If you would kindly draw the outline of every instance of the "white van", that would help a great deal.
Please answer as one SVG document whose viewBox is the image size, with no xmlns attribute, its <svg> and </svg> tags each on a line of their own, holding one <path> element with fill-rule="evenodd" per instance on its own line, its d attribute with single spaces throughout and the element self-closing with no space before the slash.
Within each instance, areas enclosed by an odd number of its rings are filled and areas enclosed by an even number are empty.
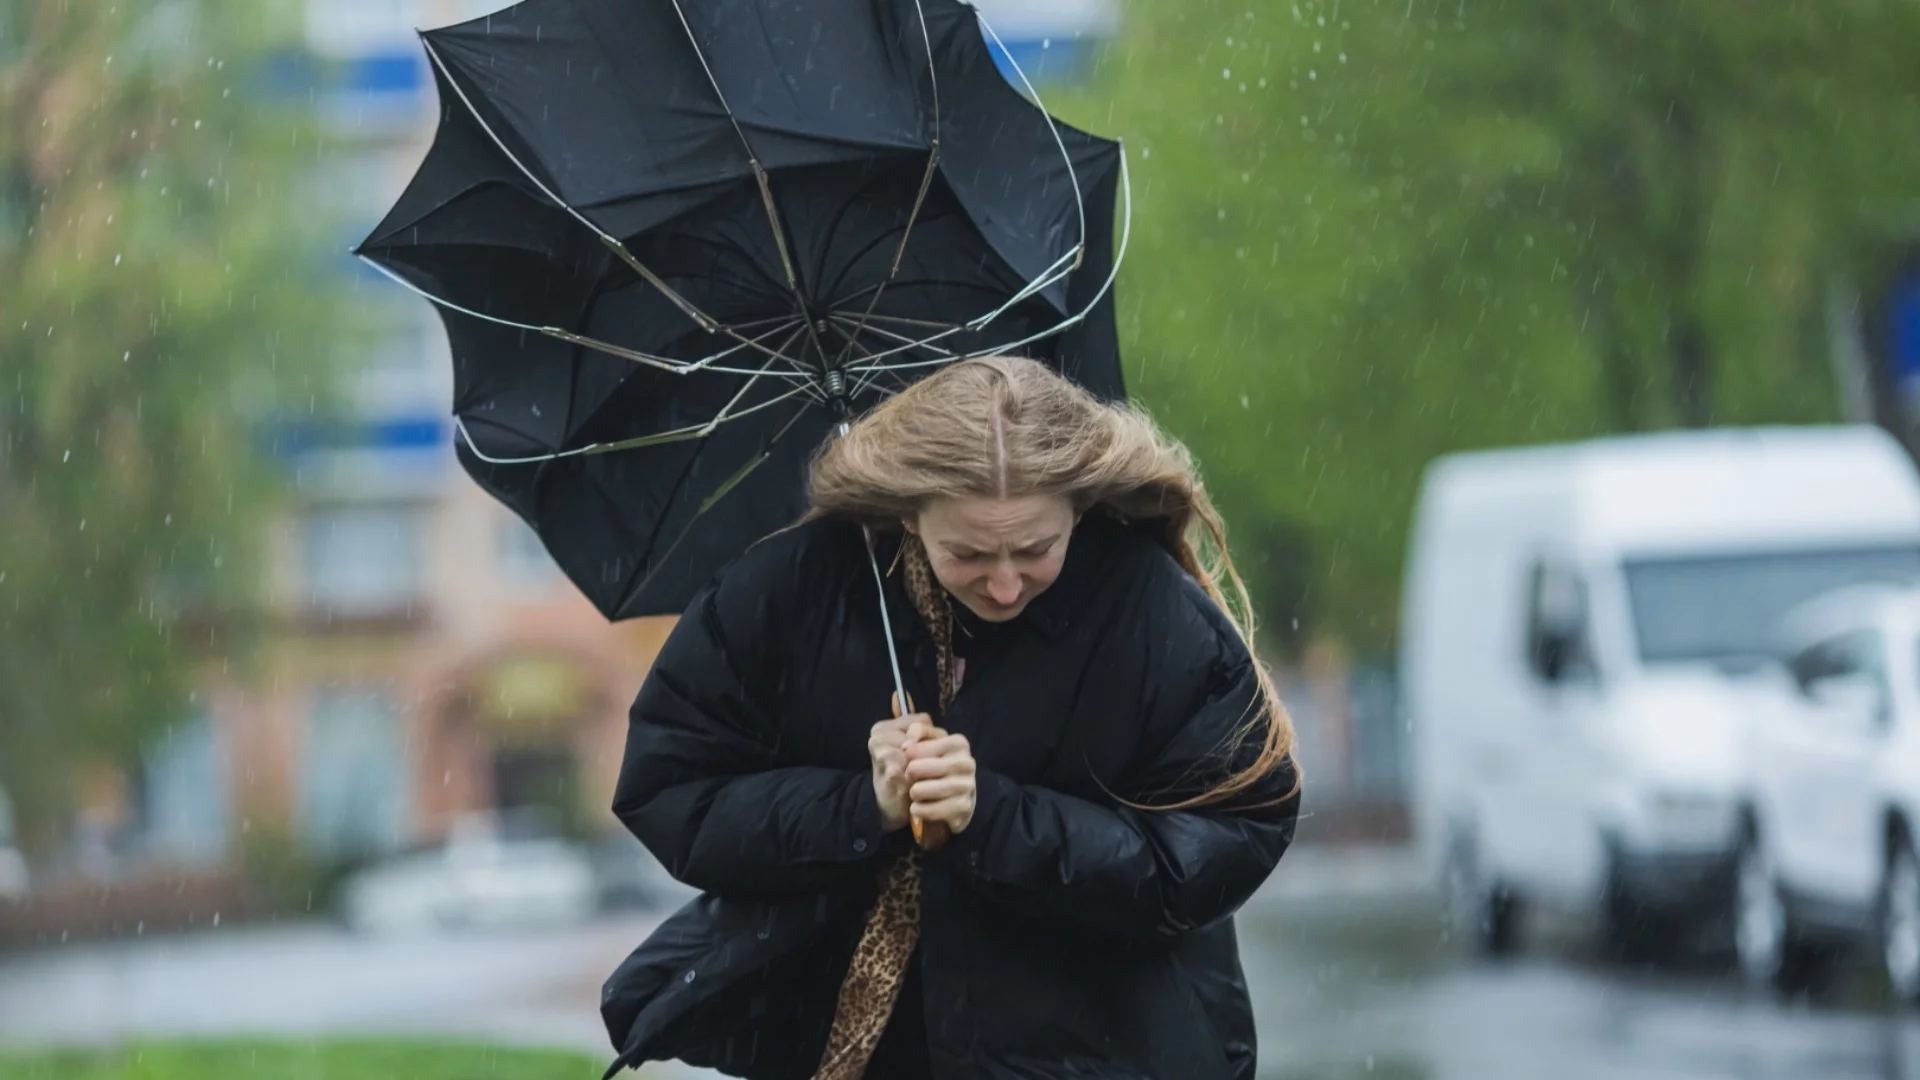
<svg viewBox="0 0 1920 1080">
<path fill-rule="evenodd" d="M 1529 903 L 1598 917 L 1607 945 L 1623 954 L 1659 955 L 1693 915 L 1727 911 L 1744 796 L 1742 679 L 1774 651 L 1777 619 L 1810 597 L 1847 584 L 1920 578 L 1920 477 L 1898 443 L 1876 427 L 1848 426 L 1689 431 L 1447 456 L 1427 470 L 1411 536 L 1402 612 L 1400 678 L 1413 752 L 1415 836 L 1433 871 L 1444 876 L 1457 934 L 1483 953 L 1515 948 L 1521 913 Z"/>
</svg>

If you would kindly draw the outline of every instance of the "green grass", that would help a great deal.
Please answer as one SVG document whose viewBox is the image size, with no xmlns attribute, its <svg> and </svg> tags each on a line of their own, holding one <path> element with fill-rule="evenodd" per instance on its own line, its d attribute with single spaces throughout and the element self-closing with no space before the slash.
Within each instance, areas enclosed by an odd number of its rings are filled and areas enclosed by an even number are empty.
<svg viewBox="0 0 1920 1080">
<path fill-rule="evenodd" d="M 463 1043 L 322 1040 L 310 1042 L 190 1042 L 137 1045 L 106 1052 L 66 1051 L 18 1055 L 0 1051 L 0 1080 L 598 1080 L 607 1061 L 570 1053 L 503 1049 Z"/>
</svg>

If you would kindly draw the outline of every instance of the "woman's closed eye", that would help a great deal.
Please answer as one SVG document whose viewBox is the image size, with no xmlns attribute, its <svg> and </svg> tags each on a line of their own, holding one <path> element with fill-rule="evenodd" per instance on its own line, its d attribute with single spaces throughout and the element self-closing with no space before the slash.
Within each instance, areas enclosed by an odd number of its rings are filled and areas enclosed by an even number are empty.
<svg viewBox="0 0 1920 1080">
<path fill-rule="evenodd" d="M 976 564 L 991 562 L 1000 557 L 998 552 L 979 549 L 960 545 L 948 544 L 942 545 L 948 557 L 959 563 Z M 1057 535 L 1015 548 L 1008 552 L 1008 556 L 1016 560 L 1033 560 L 1047 557 L 1061 540 Z"/>
</svg>

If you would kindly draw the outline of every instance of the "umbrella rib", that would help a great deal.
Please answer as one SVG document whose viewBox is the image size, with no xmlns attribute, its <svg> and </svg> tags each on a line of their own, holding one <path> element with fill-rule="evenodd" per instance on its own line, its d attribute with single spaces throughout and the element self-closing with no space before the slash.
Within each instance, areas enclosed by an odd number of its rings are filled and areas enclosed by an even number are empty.
<svg viewBox="0 0 1920 1080">
<path fill-rule="evenodd" d="M 879 389 L 884 393 L 894 392 L 876 386 L 880 374 L 889 374 L 902 389 L 906 384 L 898 374 L 882 366 L 872 370 L 856 381 L 848 398 L 856 399 L 868 389 Z M 849 320 L 843 316 L 833 316 L 832 328 L 847 340 L 847 351 L 857 350 L 862 354 L 872 356 L 871 351 L 858 342 L 857 332 L 872 332 L 887 333 L 871 327 L 856 327 L 856 332 L 850 333 L 840 324 Z M 947 353 L 949 358 L 953 355 L 950 351 L 940 350 L 938 346 L 928 346 L 928 348 Z M 900 340 L 909 340 L 896 335 L 888 335 Z"/>
<path fill-rule="evenodd" d="M 786 236 L 786 231 L 780 218 L 767 174 L 708 62 L 679 0 L 671 0 L 696 58 L 700 63 L 721 106 L 740 141 L 756 180 L 789 289 L 799 310 L 803 313 L 808 309 L 800 290 Z M 810 318 L 807 322 L 809 337 L 824 367 L 827 353 Z"/>
<path fill-rule="evenodd" d="M 912 230 L 917 221 L 938 168 L 941 140 L 941 114 L 936 59 L 933 54 L 922 0 L 914 0 L 928 62 L 928 73 L 933 105 L 933 130 L 925 169 L 915 199 L 903 228 L 888 273 L 875 287 L 853 335 L 848 337 L 849 348 L 844 348 L 834 362 L 836 367 L 843 365 L 866 322 L 872 315 L 885 289 L 898 276 Z"/>
<path fill-rule="evenodd" d="M 948 328 L 915 344 L 927 344 L 962 330 L 980 331 L 1018 304 L 1077 271 L 1084 260 L 1088 235 L 1084 199 L 1078 180 L 1077 170 L 1056 123 L 1022 68 L 1007 52 L 1005 45 L 984 14 L 974 9 L 979 25 L 1008 58 L 1031 100 L 1039 110 L 1061 154 L 1073 194 L 1080 239 L 1075 245 L 1012 297 L 993 310 L 968 322 L 964 327 Z M 1044 332 L 1002 345 L 998 349 L 1013 348 L 1059 332 L 1077 324 L 1110 288 L 1114 277 L 1111 273 L 1093 300 L 1080 312 L 1063 320 Z M 913 346 L 900 346 L 871 355 L 868 360 L 879 359 L 905 351 Z M 924 367 L 941 361 L 896 365 L 902 367 Z M 1123 150 L 1121 158 L 1122 177 L 1124 183 L 1126 164 Z M 968 354 L 972 356 L 987 355 L 996 350 Z M 1120 259 L 1116 257 L 1114 269 L 1116 274 Z M 1130 225 L 1130 186 L 1128 201 Z M 873 287 L 876 293 L 884 284 Z"/>
<path fill-rule="evenodd" d="M 1070 272 L 1079 268 L 1088 234 L 1084 201 L 1071 154 L 1067 149 L 1052 114 L 1046 109 L 1038 93 L 1024 71 L 995 31 L 985 13 L 973 8 L 979 24 L 1001 50 L 1044 119 L 1065 163 L 1078 217 L 1080 241 L 1073 250 L 1074 258 Z"/>
<path fill-rule="evenodd" d="M 800 383 L 793 389 L 770 400 L 733 414 L 729 414 L 763 374 L 784 377 L 784 373 L 768 372 L 774 361 L 770 361 L 760 372 L 751 375 L 740 389 L 714 417 L 705 423 L 612 442 L 597 442 L 587 446 L 548 454 L 511 458 L 490 457 L 479 450 L 466 429 L 462 418 L 456 417 L 455 423 L 471 452 L 487 464 L 530 464 L 669 443 L 704 437 L 725 422 L 741 418 L 804 393 L 818 401 L 821 396 L 810 381 Z M 801 330 L 795 326 L 782 344 L 782 349 L 789 346 Z"/>
<path fill-rule="evenodd" d="M 1116 280 L 1130 241 L 1132 210 L 1130 172 L 1123 144 L 1119 159 L 1122 210 L 1120 239 L 1109 273 L 1097 291 L 1079 311 L 1047 329 L 1018 340 L 957 356 L 955 361 L 991 355 L 1021 346 L 1061 332 L 1083 321 L 1111 290 Z M 869 359 L 878 359 L 901 352 L 910 347 L 931 347 L 932 343 L 953 332 L 947 331 L 918 341 L 912 346 L 903 346 L 875 354 Z M 931 366 L 951 360 L 882 365 L 886 369 L 901 370 Z M 976 325 L 970 324 L 962 329 L 978 330 L 1000 313 L 996 311 Z M 871 365 L 850 367 L 849 371 L 866 374 L 879 370 Z"/>
<path fill-rule="evenodd" d="M 871 314 L 870 320 L 896 323 L 902 325 L 936 329 L 953 330 L 964 329 L 963 324 L 950 323 L 899 316 L 879 314 Z M 852 316 L 846 312 L 837 310 L 832 313 L 832 317 L 851 320 Z"/>
<path fill-rule="evenodd" d="M 622 241 L 603 230 L 549 187 L 522 162 L 480 113 L 459 81 L 454 76 L 430 41 L 422 35 L 421 42 L 430 60 L 452 87 L 469 114 L 499 150 L 529 181 L 558 206 L 585 226 L 619 258 L 690 318 L 710 333 L 722 333 L 750 346 L 753 342 L 701 310 L 635 257 Z"/>
<path fill-rule="evenodd" d="M 939 155 L 939 143 L 937 133 L 929 151 L 927 165 L 922 177 L 917 194 L 901 233 L 900 241 L 895 250 L 888 273 L 873 289 L 866 308 L 860 317 L 860 325 L 856 327 L 856 334 L 872 315 L 886 287 L 899 273 L 913 227 L 918 218 L 937 170 Z M 843 349 L 834 362 L 836 367 L 844 363 L 848 355 L 848 349 Z"/>
<path fill-rule="evenodd" d="M 514 457 L 499 457 L 487 455 L 477 447 L 466 427 L 464 419 L 455 417 L 455 426 L 473 455 L 487 464 L 500 465 L 534 464 L 692 440 L 706 437 L 721 423 L 741 419 L 809 392 L 809 387 L 799 386 L 766 401 L 749 407 L 729 416 L 718 416 L 705 423 L 612 442 L 596 443 L 587 446 L 544 454 Z"/>
<path fill-rule="evenodd" d="M 807 370 L 801 362 L 787 355 L 787 351 L 806 328 L 807 321 L 803 315 L 784 316 L 776 331 L 784 329 L 789 331 L 774 354 L 774 359 L 783 362 L 794 370 L 790 372 L 766 372 L 774 377 L 792 380 L 799 379 L 802 387 L 818 401 L 824 401 L 824 395 L 818 388 L 816 375 Z"/>
<path fill-rule="evenodd" d="M 954 352 L 937 345 L 890 331 L 882 327 L 869 325 L 863 326 L 856 324 L 854 328 L 854 334 L 862 332 L 880 335 L 891 339 L 896 342 L 912 346 L 922 346 L 932 351 L 939 352 L 951 357 L 958 356 Z M 835 313 L 829 316 L 838 332 L 852 340 L 854 335 L 843 329 L 839 324 L 854 323 L 855 319 L 843 313 Z M 863 352 L 872 352 L 862 347 Z"/>
<path fill-rule="evenodd" d="M 1130 235 L 1131 205 L 1130 182 L 1123 150 L 1121 158 L 1121 176 L 1125 214 L 1121 240 L 1112 268 L 1100 288 L 1080 311 L 1048 328 L 1023 338 L 960 355 L 951 359 L 882 365 L 878 367 L 850 367 L 851 372 L 869 373 L 885 370 L 894 372 L 998 354 L 1059 333 L 1082 322 L 1111 289 L 1116 279 Z M 902 349 L 896 349 L 874 355 L 879 358 Z M 932 339 L 915 345 L 926 348 Z"/>
<path fill-rule="evenodd" d="M 808 407 L 803 406 L 763 442 L 760 451 L 722 482 L 702 500 L 666 550 L 654 562 L 654 567 L 625 593 L 623 603 L 645 589 L 673 555 L 703 516 L 726 495 L 741 483 L 771 456 L 774 445 L 784 437 L 807 412 Z"/>
<path fill-rule="evenodd" d="M 955 353 L 931 342 L 922 342 L 871 325 L 861 328 L 864 332 L 879 334 L 941 355 L 944 361 L 952 362 L 960 358 Z M 855 382 L 854 397 L 868 388 L 875 388 L 880 374 L 890 374 L 899 388 L 905 388 L 906 382 L 889 365 L 870 365 L 863 375 Z M 834 328 L 844 335 L 848 333 L 839 325 L 847 321 L 846 316 L 835 316 Z M 866 359 L 872 359 L 875 354 L 863 345 L 857 347 Z M 851 343 L 857 340 L 849 335 L 847 340 Z"/>
<path fill-rule="evenodd" d="M 681 375 L 700 372 L 756 376 L 767 373 L 779 378 L 794 379 L 798 378 L 811 379 L 811 374 L 804 371 L 769 373 L 766 369 L 778 360 L 793 364 L 791 359 L 762 345 L 764 340 L 775 335 L 788 326 L 777 326 L 763 334 L 697 361 L 680 363 L 667 369 Z M 625 348 L 559 328 L 539 328 L 541 332 L 567 342 L 639 362 L 655 363 L 667 359 Z M 770 357 L 768 364 L 757 370 L 717 366 L 711 362 L 751 346 Z"/>
<path fill-rule="evenodd" d="M 769 374 L 763 369 L 762 373 L 751 376 L 717 413 L 705 423 L 651 436 L 644 436 L 596 445 L 581 451 L 588 454 L 599 454 L 693 438 L 703 438 L 709 435 L 723 423 L 739 419 L 773 406 L 804 393 L 817 399 L 819 395 L 809 383 L 802 383 L 785 393 L 735 413 L 731 410 L 745 397 L 763 374 Z M 800 331 L 796 328 L 789 336 L 789 343 Z M 773 360 L 766 366 L 771 368 Z"/>
<path fill-rule="evenodd" d="M 812 375 L 791 359 L 766 348 L 761 342 L 786 327 L 780 326 L 753 339 L 742 339 L 741 343 L 695 361 L 680 361 L 618 346 L 556 327 L 534 325 L 491 315 L 468 308 L 428 292 L 371 258 L 361 254 L 361 259 L 377 271 L 417 295 L 441 307 L 484 321 L 507 327 L 541 334 L 678 375 L 701 371 L 742 375 L 758 374 L 754 369 L 715 366 L 713 362 L 750 347 L 796 366 L 795 373 L 778 373 L 775 377 L 812 379 Z M 797 316 L 785 316 L 789 325 L 799 321 Z"/>
</svg>

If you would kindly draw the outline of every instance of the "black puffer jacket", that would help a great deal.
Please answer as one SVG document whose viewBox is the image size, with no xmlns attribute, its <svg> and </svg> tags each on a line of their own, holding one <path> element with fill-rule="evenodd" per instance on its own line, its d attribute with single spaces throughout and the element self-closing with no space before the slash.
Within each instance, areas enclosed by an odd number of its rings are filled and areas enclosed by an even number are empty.
<svg viewBox="0 0 1920 1080">
<path fill-rule="evenodd" d="M 1163 550 L 1116 520 L 1090 513 L 1075 530 L 1061 575 L 1017 620 L 975 652 L 945 727 L 967 734 L 978 765 L 978 805 L 970 827 L 926 860 L 919 969 L 932 1068 L 939 1079 L 1100 1077 L 1104 1080 L 1244 1080 L 1254 1075 L 1254 1028 L 1230 916 L 1273 870 L 1293 836 L 1298 797 L 1258 810 L 1134 811 L 1113 797 L 1157 804 L 1206 788 L 1231 765 L 1220 750 L 1247 718 L 1257 690 L 1249 657 L 1220 611 Z M 883 833 L 871 785 L 866 743 L 871 725 L 890 714 L 891 677 L 874 581 L 858 526 L 818 520 L 760 542 L 700 594 L 670 636 L 635 702 L 614 811 L 677 878 L 704 891 L 642 944 L 605 983 L 602 1012 L 623 1066 L 672 1057 L 756 1080 L 805 1080 L 819 1061 L 837 991 L 884 862 L 910 842 L 906 832 Z M 885 595 L 913 699 L 937 701 L 932 646 L 894 574 Z M 1244 801 L 1272 801 L 1293 786 L 1285 769 Z"/>
</svg>

